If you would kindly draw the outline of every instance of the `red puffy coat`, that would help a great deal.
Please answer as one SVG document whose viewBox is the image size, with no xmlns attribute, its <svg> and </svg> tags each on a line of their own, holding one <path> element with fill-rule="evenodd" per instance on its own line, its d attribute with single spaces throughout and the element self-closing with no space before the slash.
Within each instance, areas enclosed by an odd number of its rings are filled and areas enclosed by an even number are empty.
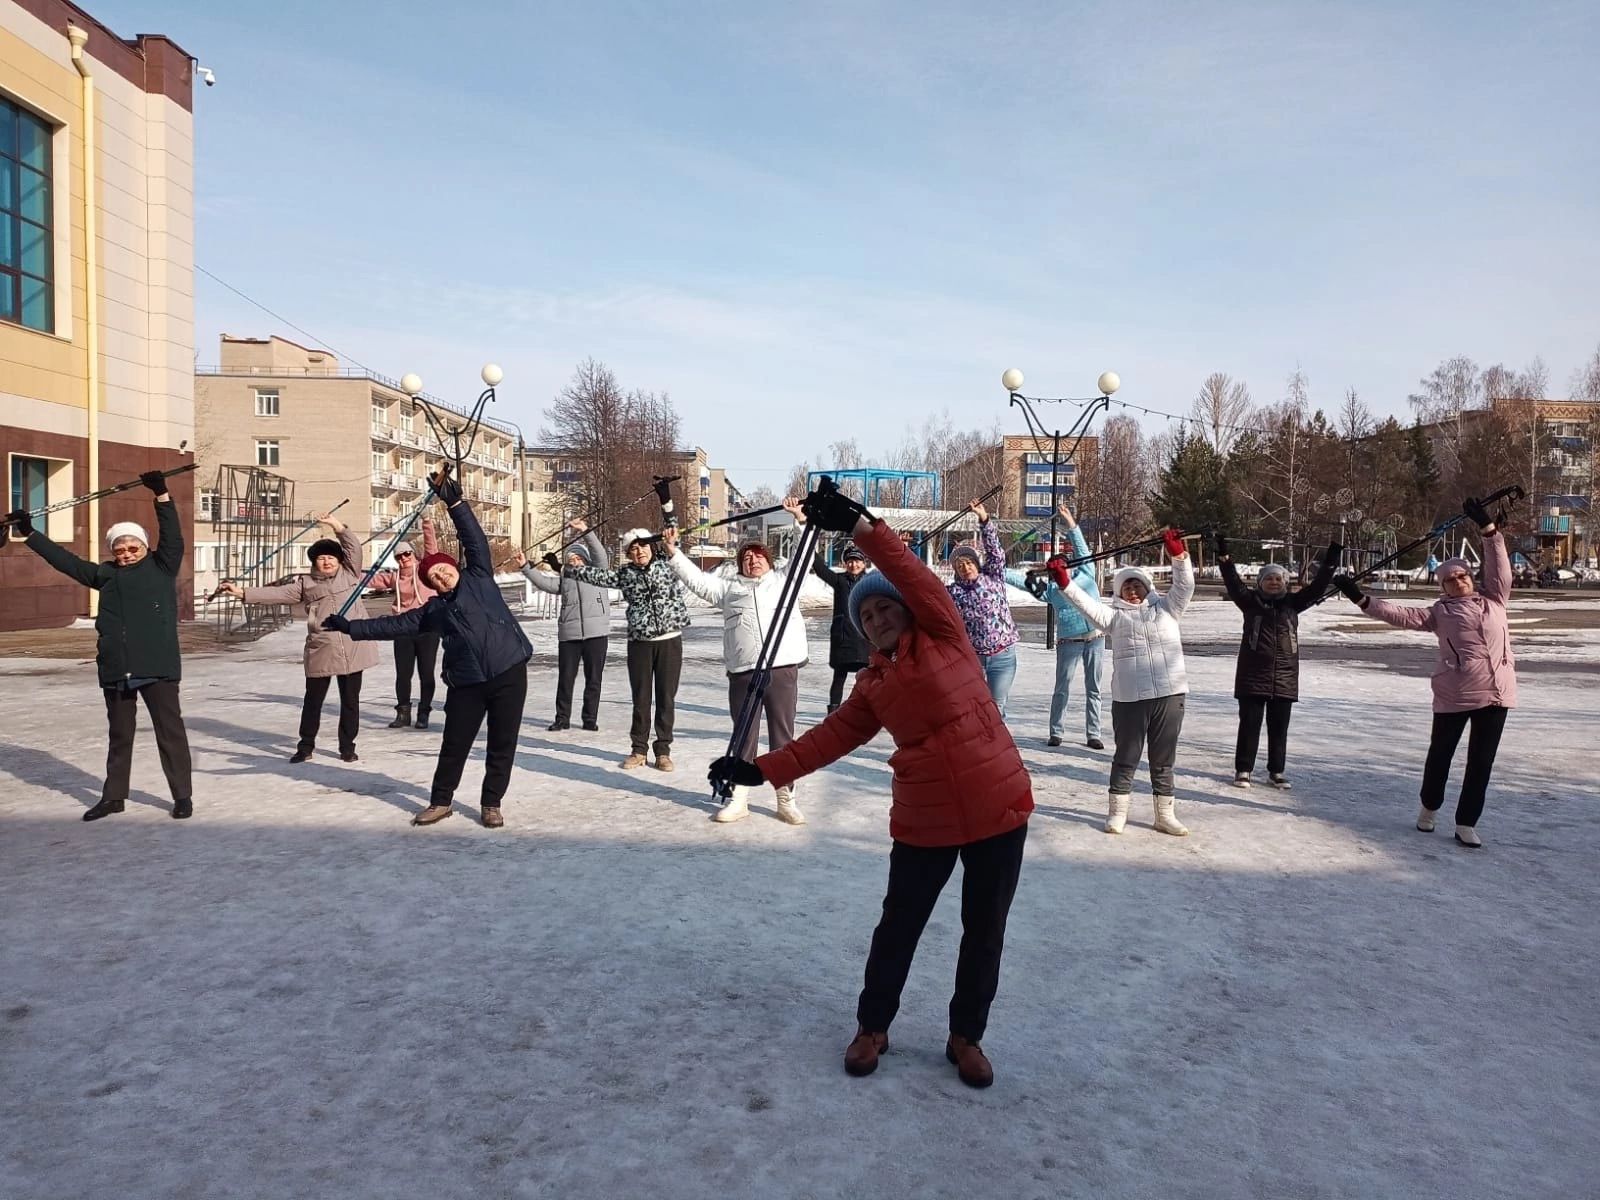
<svg viewBox="0 0 1600 1200">
<path fill-rule="evenodd" d="M 962 619 L 944 584 L 903 545 L 897 533 L 881 521 L 855 542 L 899 591 L 913 618 L 913 628 L 901 638 L 892 658 L 875 649 L 845 703 L 822 723 L 794 742 L 756 760 L 768 782 L 781 787 L 845 756 L 887 728 L 898 747 L 889 760 L 893 772 L 890 832 L 894 840 L 925 848 L 963 845 L 1009 832 L 1024 824 L 1034 807 L 1030 777 L 992 699 Z"/>
</svg>

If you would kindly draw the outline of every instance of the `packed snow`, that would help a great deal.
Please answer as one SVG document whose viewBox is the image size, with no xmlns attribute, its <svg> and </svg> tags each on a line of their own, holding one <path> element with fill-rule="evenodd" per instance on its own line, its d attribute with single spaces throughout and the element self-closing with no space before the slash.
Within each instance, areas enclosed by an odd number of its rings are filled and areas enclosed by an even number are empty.
<svg viewBox="0 0 1600 1200">
<path fill-rule="evenodd" d="M 1034 775 L 1037 804 L 988 1037 L 997 1083 L 984 1093 L 964 1088 L 942 1055 L 960 917 L 954 880 L 926 932 L 887 1055 L 875 1076 L 852 1080 L 840 1066 L 887 870 L 888 737 L 800 785 L 803 829 L 777 822 L 769 789 L 748 821 L 714 826 L 703 773 L 730 730 L 716 616 L 697 612 L 678 701 L 677 773 L 620 773 L 629 711 L 620 632 L 614 636 L 599 733 L 550 733 L 555 623 L 529 622 L 536 649 L 526 721 L 502 831 L 475 823 L 481 740 L 449 822 L 424 830 L 406 823 L 425 802 L 439 731 L 390 730 L 392 671 L 367 673 L 358 764 L 337 761 L 330 702 L 316 759 L 290 765 L 302 685 L 298 625 L 238 651 L 188 659 L 183 689 L 197 772 L 195 819 L 175 823 L 143 715 L 128 812 L 85 826 L 104 766 L 104 716 L 91 664 L 10 659 L 0 673 L 0 1195 L 7 1197 L 1065 1197 L 1568 1197 L 1600 1195 L 1595 820 L 1600 778 L 1597 606 L 1517 601 L 1522 703 L 1508 724 L 1476 853 L 1453 844 L 1448 804 L 1432 836 L 1411 828 L 1428 726 L 1432 639 L 1381 628 L 1336 599 L 1308 613 L 1286 792 L 1231 787 L 1235 609 L 1199 600 L 1184 619 L 1192 689 L 1177 771 L 1184 840 L 1155 834 L 1143 770 L 1126 835 L 1101 832 L 1109 755 L 1082 746 L 1082 698 L 1074 689 L 1066 748 L 1043 745 L 1053 661 L 1036 642 L 1022 648 L 1010 724 Z M 814 663 L 802 673 L 802 726 L 821 720 L 828 682 L 825 621 L 808 620 Z"/>
</svg>

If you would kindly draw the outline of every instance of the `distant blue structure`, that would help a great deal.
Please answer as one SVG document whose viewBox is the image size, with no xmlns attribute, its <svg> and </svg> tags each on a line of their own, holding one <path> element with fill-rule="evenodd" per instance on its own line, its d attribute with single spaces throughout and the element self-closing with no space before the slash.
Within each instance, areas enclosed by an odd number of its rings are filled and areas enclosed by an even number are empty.
<svg viewBox="0 0 1600 1200">
<path fill-rule="evenodd" d="M 851 468 L 847 469 L 825 469 L 808 472 L 806 484 L 808 492 L 814 489 L 818 480 L 824 475 L 829 476 L 840 486 L 852 481 L 860 485 L 864 504 L 871 507 L 880 503 L 880 490 L 885 483 L 901 484 L 901 497 L 906 496 L 912 483 L 928 483 L 931 488 L 931 502 L 928 507 L 939 508 L 941 503 L 941 481 L 939 473 L 881 468 Z"/>
</svg>

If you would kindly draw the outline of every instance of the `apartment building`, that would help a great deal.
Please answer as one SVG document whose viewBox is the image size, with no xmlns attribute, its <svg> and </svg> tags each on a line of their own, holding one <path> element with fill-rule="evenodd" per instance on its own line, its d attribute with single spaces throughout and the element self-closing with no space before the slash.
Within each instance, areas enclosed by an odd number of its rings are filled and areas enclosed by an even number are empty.
<svg viewBox="0 0 1600 1200">
<path fill-rule="evenodd" d="M 193 60 L 162 34 L 123 39 L 78 6 L 63 0 L 0 0 L 0 439 L 10 490 L 6 509 L 37 509 L 190 460 L 183 448 L 193 440 Z M 59 627 L 96 612 L 98 594 L 71 582 L 10 538 L 0 549 L 0 630 Z M 58 511 L 37 523 L 44 533 L 85 558 L 104 559 L 103 531 L 122 519 L 153 525 L 148 493 L 140 489 Z M 187 529 L 192 520 L 192 475 L 176 476 L 170 488 Z"/>
<path fill-rule="evenodd" d="M 222 336 L 218 364 L 197 368 L 194 384 L 198 511 L 196 522 L 196 585 L 204 590 L 241 565 L 228 557 L 238 527 L 256 519 L 281 517 L 274 509 L 285 501 L 269 487 L 247 504 L 240 500 L 238 467 L 253 467 L 293 484 L 293 516 L 304 518 L 344 503 L 337 515 L 371 546 L 365 565 L 387 545 L 386 530 L 402 521 L 422 501 L 428 474 L 441 460 L 439 438 L 420 402 L 402 391 L 397 380 L 340 364 L 336 356 L 277 336 L 250 338 Z M 511 507 L 517 490 L 516 432 L 487 416 L 458 479 L 498 554 L 510 554 L 515 535 Z M 426 394 L 422 398 L 450 432 L 464 427 L 469 410 Z M 285 572 L 303 567 L 303 555 L 286 555 Z"/>
<path fill-rule="evenodd" d="M 954 509 L 1000 484 L 1000 493 L 986 505 L 994 516 L 1012 518 L 1049 518 L 1051 511 L 1051 487 L 1054 474 L 1057 497 L 1076 507 L 1090 500 L 1098 454 L 1098 438 L 1086 436 L 1074 451 L 1070 443 L 1063 444 L 1061 457 L 1052 472 L 1053 445 L 1047 440 L 1039 445 L 1028 435 L 1006 435 L 1000 443 L 985 448 L 944 473 L 943 490 L 946 504 Z"/>
</svg>

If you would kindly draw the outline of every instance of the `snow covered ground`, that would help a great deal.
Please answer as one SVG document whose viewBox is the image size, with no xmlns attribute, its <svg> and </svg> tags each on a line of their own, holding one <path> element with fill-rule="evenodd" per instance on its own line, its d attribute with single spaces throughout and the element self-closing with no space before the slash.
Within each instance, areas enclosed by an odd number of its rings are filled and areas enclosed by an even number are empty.
<svg viewBox="0 0 1600 1200">
<path fill-rule="evenodd" d="M 502 832 L 472 821 L 482 754 L 468 768 L 459 816 L 431 830 L 407 826 L 425 796 L 439 733 L 388 730 L 388 671 L 369 672 L 360 763 L 288 764 L 301 688 L 297 628 L 238 652 L 189 660 L 183 694 L 199 772 L 194 820 L 174 823 L 144 718 L 128 813 L 84 826 L 104 761 L 103 713 L 90 665 L 12 659 L 0 664 L 0 1188 L 3 1197 L 1154 1197 L 1568 1197 L 1600 1195 L 1595 823 L 1600 777 L 1600 642 L 1592 628 L 1542 631 L 1549 608 L 1519 602 L 1523 703 L 1509 722 L 1477 854 L 1454 846 L 1447 817 L 1431 837 L 1410 828 L 1428 721 L 1429 640 L 1367 623 L 1334 600 L 1306 617 L 1303 686 L 1290 745 L 1293 793 L 1231 788 L 1233 608 L 1202 600 L 1186 619 L 1192 689 L 1177 778 L 1187 840 L 1154 834 L 1142 774 L 1127 835 L 1100 832 L 1108 754 L 1042 745 L 1051 666 L 1041 646 L 1024 647 L 1011 723 L 1034 774 L 1038 801 L 987 1047 L 998 1077 L 987 1093 L 964 1089 L 941 1055 L 960 919 L 954 882 L 929 926 L 883 1066 L 868 1080 L 847 1078 L 840 1064 L 886 872 L 887 738 L 801 786 L 809 826 L 791 830 L 762 811 L 733 827 L 711 825 L 703 769 L 728 738 L 718 630 L 707 614 L 689 636 L 674 775 L 619 773 L 628 711 L 618 636 L 598 733 L 548 734 L 554 628 L 539 622 L 527 722 Z M 828 675 L 820 664 L 803 673 L 802 724 L 820 720 Z"/>
</svg>

